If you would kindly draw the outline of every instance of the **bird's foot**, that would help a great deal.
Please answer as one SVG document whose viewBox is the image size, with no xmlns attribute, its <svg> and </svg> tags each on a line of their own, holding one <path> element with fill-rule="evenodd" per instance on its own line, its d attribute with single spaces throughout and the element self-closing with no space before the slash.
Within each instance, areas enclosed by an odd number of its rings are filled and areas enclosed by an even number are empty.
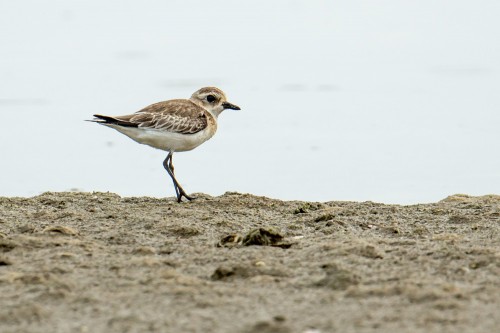
<svg viewBox="0 0 500 333">
<path fill-rule="evenodd" d="M 178 203 L 182 202 L 182 197 L 184 197 L 189 201 L 191 201 L 197 198 L 193 197 L 192 197 L 188 195 L 182 190 L 177 194 L 177 201 Z"/>
</svg>

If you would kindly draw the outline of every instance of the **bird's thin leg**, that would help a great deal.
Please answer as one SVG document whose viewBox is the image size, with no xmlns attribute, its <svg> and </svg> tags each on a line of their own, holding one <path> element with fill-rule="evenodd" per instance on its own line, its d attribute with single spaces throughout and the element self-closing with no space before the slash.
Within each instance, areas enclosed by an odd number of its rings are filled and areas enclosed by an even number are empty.
<svg viewBox="0 0 500 333">
<path fill-rule="evenodd" d="M 170 169 L 174 175 L 175 177 L 174 167 L 172 161 L 173 154 L 172 154 L 169 160 L 169 165 L 168 165 Z"/>
<path fill-rule="evenodd" d="M 173 153 L 171 157 L 170 156 L 169 165 L 170 169 L 174 178 L 173 178 L 177 184 L 178 196 L 178 200 L 180 203 L 182 196 L 183 196 L 190 201 L 196 198 L 189 196 L 188 196 L 186 192 L 183 189 L 175 178 L 173 162 Z"/>
<path fill-rule="evenodd" d="M 174 173 L 172 167 L 173 166 L 171 161 L 172 159 L 172 153 L 169 153 L 163 163 L 164 167 L 172 179 L 173 181 L 174 187 L 178 201 L 181 198 L 178 187 L 178 182 L 176 181 Z"/>
<path fill-rule="evenodd" d="M 175 176 L 174 167 L 172 163 L 173 155 L 173 153 L 168 155 L 170 156 L 168 166 L 174 177 L 175 180 Z M 176 194 L 176 196 L 178 199 L 179 200 L 180 195 L 179 186 L 178 188 L 178 183 L 176 184 L 174 180 L 174 186 Z"/>
<path fill-rule="evenodd" d="M 168 166 L 171 171 L 174 178 L 175 180 L 175 175 L 173 163 L 172 164 L 173 157 L 173 153 L 169 160 Z M 174 186 L 178 200 L 181 194 L 179 190 L 179 186 L 180 187 L 177 181 L 177 185 L 174 180 L 174 182 Z"/>
<path fill-rule="evenodd" d="M 172 161 L 172 157 L 173 153 L 171 152 L 170 151 L 167 157 L 164 161 L 163 164 L 169 175 L 172 179 L 176 193 L 178 203 L 179 201 L 181 203 L 183 195 L 186 199 L 190 200 L 193 200 L 194 198 L 187 195 L 187 194 L 180 185 L 176 179 L 174 173 L 174 169 Z"/>
</svg>

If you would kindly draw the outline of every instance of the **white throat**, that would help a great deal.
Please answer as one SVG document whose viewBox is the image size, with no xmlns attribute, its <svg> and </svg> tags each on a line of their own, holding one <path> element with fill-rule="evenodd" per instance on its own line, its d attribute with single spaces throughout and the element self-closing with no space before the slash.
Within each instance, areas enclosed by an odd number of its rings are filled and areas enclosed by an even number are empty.
<svg viewBox="0 0 500 333">
<path fill-rule="evenodd" d="M 217 119 L 220 114 L 221 114 L 224 109 L 223 109 L 220 107 L 216 108 L 208 109 L 209 112 Z"/>
</svg>

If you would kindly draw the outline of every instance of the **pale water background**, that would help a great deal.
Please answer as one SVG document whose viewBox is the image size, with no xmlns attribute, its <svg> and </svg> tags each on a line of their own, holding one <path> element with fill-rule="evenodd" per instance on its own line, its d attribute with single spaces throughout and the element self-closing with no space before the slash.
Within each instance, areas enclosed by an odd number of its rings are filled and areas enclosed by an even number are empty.
<svg viewBox="0 0 500 333">
<path fill-rule="evenodd" d="M 220 116 L 217 136 L 191 152 L 174 154 L 177 178 L 189 193 L 200 192 L 218 195 L 231 190 L 284 199 L 326 200 L 368 200 L 392 203 L 432 202 L 454 193 L 483 194 L 500 192 L 500 1 L 431 0 L 421 1 L 216 1 L 1 1 L 0 6 L 0 196 L 33 196 L 45 191 L 113 191 L 125 196 L 174 196 L 172 184 L 161 164 L 166 154 L 136 143 L 115 131 L 83 121 L 95 113 L 115 115 L 132 113 L 149 104 L 170 98 L 186 98 L 201 86 L 214 85 L 224 89 L 230 101 L 243 107 L 239 112 L 226 111 Z"/>
</svg>

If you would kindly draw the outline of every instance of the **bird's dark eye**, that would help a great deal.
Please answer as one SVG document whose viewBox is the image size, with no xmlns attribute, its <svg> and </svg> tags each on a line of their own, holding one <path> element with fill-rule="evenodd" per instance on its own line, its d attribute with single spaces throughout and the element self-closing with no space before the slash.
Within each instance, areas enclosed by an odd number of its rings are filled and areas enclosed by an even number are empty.
<svg viewBox="0 0 500 333">
<path fill-rule="evenodd" d="M 215 96 L 211 95 L 208 95 L 206 98 L 209 103 L 211 103 L 215 101 L 216 100 Z"/>
</svg>

